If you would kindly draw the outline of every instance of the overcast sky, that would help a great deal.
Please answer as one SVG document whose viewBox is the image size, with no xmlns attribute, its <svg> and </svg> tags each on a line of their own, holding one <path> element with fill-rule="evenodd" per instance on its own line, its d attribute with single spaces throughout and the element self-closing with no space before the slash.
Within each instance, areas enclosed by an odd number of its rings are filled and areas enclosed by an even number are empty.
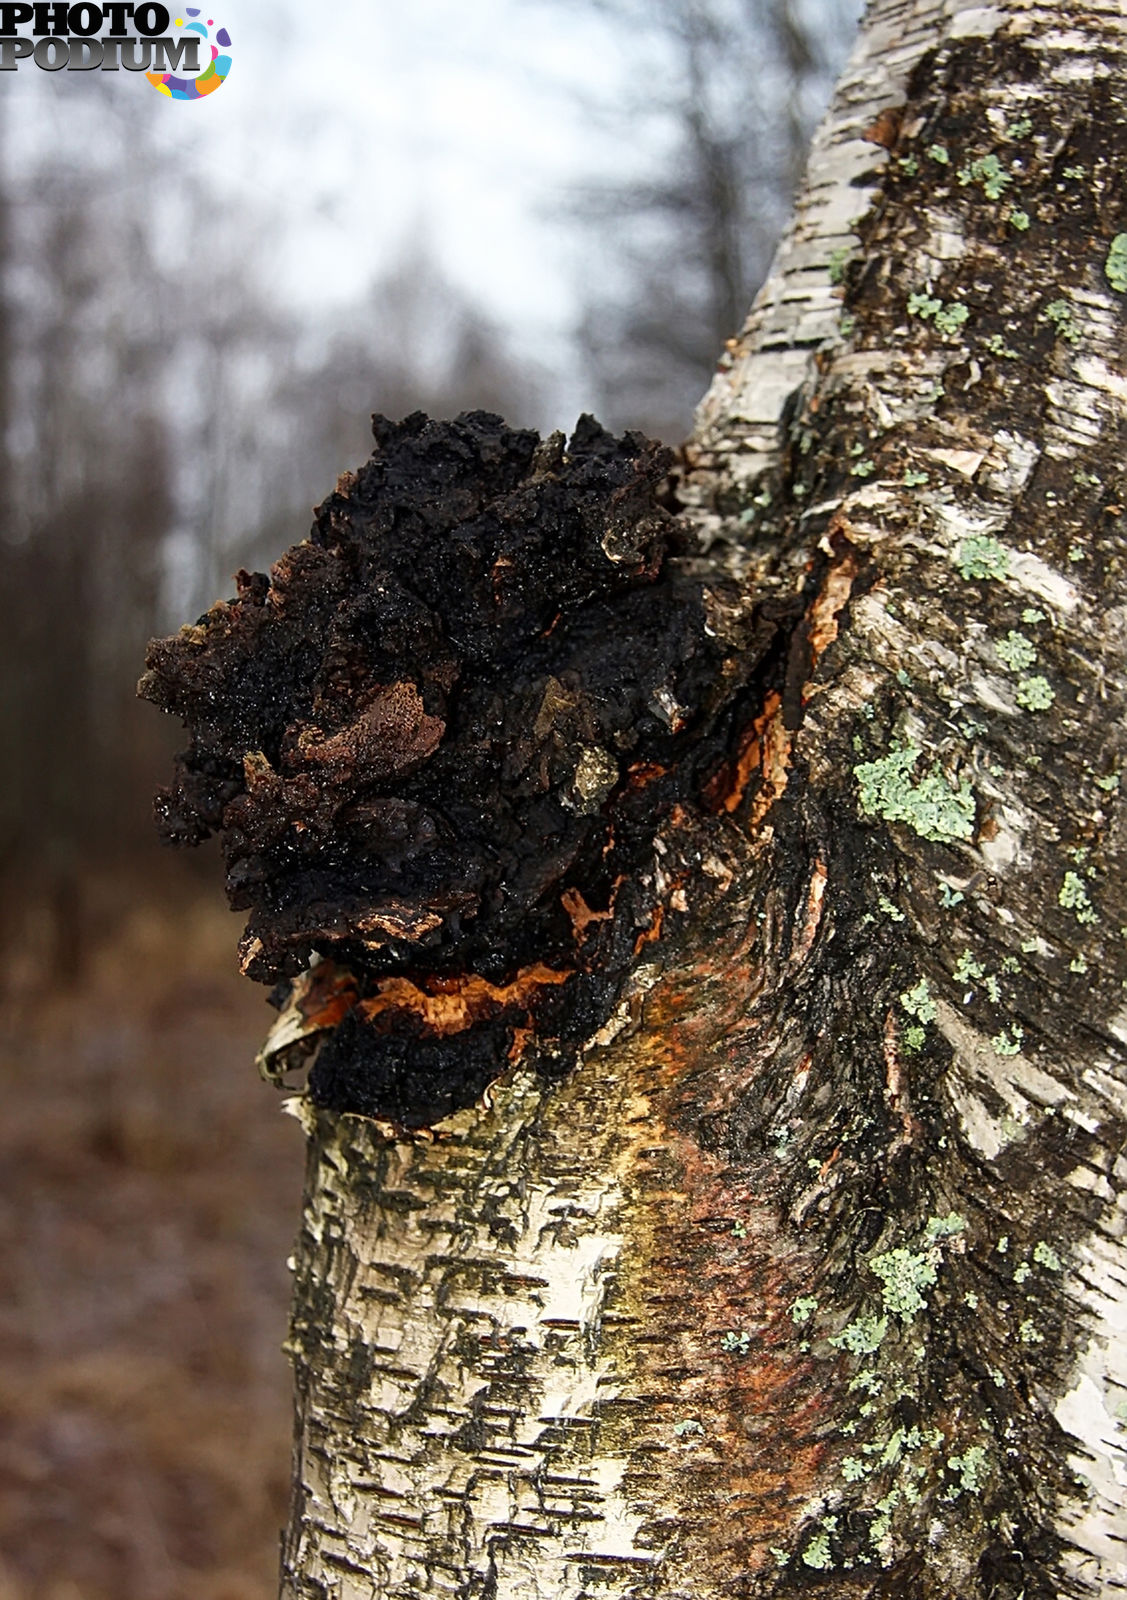
<svg viewBox="0 0 1127 1600">
<path fill-rule="evenodd" d="M 510 354 L 555 376 L 553 413 L 565 417 L 592 405 L 572 339 L 584 287 L 608 267 L 595 239 L 564 220 L 569 188 L 589 178 L 646 171 L 661 136 L 660 117 L 636 118 L 628 131 L 598 111 L 662 81 L 661 41 L 608 25 L 582 0 L 337 0 L 325 7 L 294 0 L 220 0 L 202 14 L 231 34 L 232 71 L 220 90 L 196 102 L 175 102 L 156 92 L 140 73 L 45 73 L 27 62 L 18 72 L 0 74 L 0 105 L 9 161 L 35 144 L 66 161 L 105 130 L 107 103 L 123 112 L 135 145 L 157 154 L 163 178 L 154 199 L 171 274 L 187 253 L 214 262 L 215 276 L 259 258 L 258 278 L 279 301 L 300 305 L 315 341 L 318 318 L 348 306 L 420 236 L 451 279 L 507 330 Z M 178 205 L 178 191 L 193 174 L 221 196 L 206 237 L 186 236 L 191 207 Z M 816 16 L 850 0 L 805 0 Z"/>
<path fill-rule="evenodd" d="M 314 310 L 351 300 L 420 232 L 449 274 L 514 331 L 516 349 L 563 345 L 576 311 L 576 264 L 564 229 L 550 220 L 569 183 L 607 166 L 607 136 L 581 103 L 613 96 L 628 72 L 620 37 L 579 6 L 540 0 L 334 0 L 331 8 L 260 0 L 221 0 L 209 16 L 231 33 L 232 71 L 221 89 L 199 102 L 174 102 L 155 92 L 140 74 L 99 75 L 100 87 L 127 104 L 136 137 L 150 143 L 167 162 L 166 205 L 174 213 L 176 184 L 188 169 L 200 172 L 232 197 L 211 240 L 193 243 L 224 255 L 257 248 L 266 218 L 274 292 Z M 43 72 L 28 65 L 0 80 L 16 160 L 25 139 L 64 155 L 96 133 L 97 102 L 89 74 Z M 638 164 L 644 153 L 622 149 L 623 163 Z"/>
</svg>

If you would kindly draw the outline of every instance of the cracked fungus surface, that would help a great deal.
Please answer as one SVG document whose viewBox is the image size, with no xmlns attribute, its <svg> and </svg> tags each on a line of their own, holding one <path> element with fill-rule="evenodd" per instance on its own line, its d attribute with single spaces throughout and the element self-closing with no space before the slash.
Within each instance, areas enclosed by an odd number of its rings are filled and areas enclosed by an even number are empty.
<svg viewBox="0 0 1127 1600">
<path fill-rule="evenodd" d="M 309 1084 L 318 1103 L 421 1124 L 468 1102 L 534 1036 L 539 1065 L 561 1068 L 610 1012 L 638 940 L 655 924 L 656 900 L 642 882 L 659 818 L 723 756 L 722 661 L 731 650 L 706 623 L 706 593 L 673 562 L 677 524 L 658 502 L 670 463 L 666 450 L 631 433 L 618 440 L 584 417 L 570 441 L 509 428 L 487 412 L 438 423 L 418 413 L 398 424 L 374 418 L 375 454 L 318 508 L 310 538 L 286 552 L 268 575 L 238 573 L 238 595 L 150 649 L 139 693 L 184 721 L 192 737 L 156 807 L 159 831 L 175 844 L 221 836 L 231 905 L 251 913 L 241 948 L 244 971 L 265 983 L 298 977 L 315 957 L 332 963 L 336 1029 L 320 1051 Z M 761 655 L 741 637 L 742 660 Z"/>
</svg>

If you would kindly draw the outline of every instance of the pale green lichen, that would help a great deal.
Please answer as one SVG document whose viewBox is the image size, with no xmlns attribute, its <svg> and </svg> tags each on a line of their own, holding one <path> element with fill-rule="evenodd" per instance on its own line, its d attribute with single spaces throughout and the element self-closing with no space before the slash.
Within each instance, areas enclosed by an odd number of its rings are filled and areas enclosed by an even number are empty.
<svg viewBox="0 0 1127 1600">
<path fill-rule="evenodd" d="M 1117 792 L 1120 786 L 1120 775 L 1117 773 L 1093 779 L 1096 786 L 1102 791 L 1109 794 Z"/>
<path fill-rule="evenodd" d="M 863 479 L 870 477 L 876 470 L 875 463 L 870 459 L 866 458 L 856 462 L 850 469 L 851 475 Z"/>
<path fill-rule="evenodd" d="M 902 171 L 908 176 L 915 176 L 919 170 L 919 166 L 918 161 L 915 156 L 899 157 L 898 164 Z"/>
<path fill-rule="evenodd" d="M 798 1298 L 790 1305 L 789 1314 L 793 1322 L 797 1325 L 802 1325 L 808 1322 L 818 1308 L 819 1302 L 815 1296 L 803 1296 Z"/>
<path fill-rule="evenodd" d="M 926 153 L 930 159 L 942 165 L 947 165 L 950 161 L 950 157 L 949 152 L 945 146 L 936 143 L 929 146 Z"/>
<path fill-rule="evenodd" d="M 899 1489 L 893 1488 L 881 1501 L 877 1502 L 875 1509 L 877 1513 L 869 1529 L 870 1542 L 875 1546 L 879 1546 L 887 1537 L 890 1527 L 892 1513 L 900 1503 L 901 1495 Z"/>
<path fill-rule="evenodd" d="M 945 303 L 940 299 L 925 292 L 914 292 L 908 297 L 907 308 L 908 314 L 925 321 L 931 321 L 944 336 L 954 335 L 967 321 L 970 315 L 968 307 L 959 302 Z"/>
<path fill-rule="evenodd" d="M 829 1548 L 829 1533 L 816 1533 L 802 1554 L 802 1560 L 805 1566 L 811 1566 L 822 1573 L 829 1570 L 834 1563 L 834 1559 Z"/>
<path fill-rule="evenodd" d="M 1062 176 L 1066 179 L 1074 181 L 1082 181 L 1086 175 L 1086 168 L 1080 164 L 1074 164 L 1065 167 L 1062 171 Z"/>
<path fill-rule="evenodd" d="M 1059 298 L 1047 304 L 1041 315 L 1043 319 L 1053 324 L 1057 337 L 1077 346 L 1081 341 L 1082 335 L 1076 323 L 1073 308 L 1067 300 Z"/>
<path fill-rule="evenodd" d="M 956 983 L 963 984 L 980 981 L 985 974 L 985 969 L 982 964 L 975 959 L 970 950 L 965 949 L 952 973 L 953 978 Z"/>
<path fill-rule="evenodd" d="M 1015 230 L 1023 232 L 1028 230 L 1030 226 L 1030 218 L 1027 212 L 1021 209 L 1014 208 L 1009 211 L 1007 218 L 1009 223 Z"/>
<path fill-rule="evenodd" d="M 830 1338 L 829 1343 L 836 1348 L 845 1349 L 856 1355 L 871 1354 L 879 1348 L 887 1332 L 888 1318 L 866 1314 L 856 1318 L 839 1334 Z"/>
<path fill-rule="evenodd" d="M 721 1348 L 728 1353 L 747 1354 L 750 1346 L 750 1334 L 745 1331 L 728 1331 L 721 1338 Z"/>
<path fill-rule="evenodd" d="M 860 1458 L 849 1454 L 841 1460 L 841 1474 L 845 1481 L 850 1483 L 858 1481 L 865 1477 L 871 1470 L 871 1466 Z"/>
<path fill-rule="evenodd" d="M 732 1226 L 730 1232 L 731 1236 L 741 1240 L 747 1237 L 748 1229 L 746 1224 L 741 1221 L 736 1221 Z"/>
<path fill-rule="evenodd" d="M 1016 1056 L 1020 1054 L 1024 1037 L 1024 1030 L 1015 1023 L 1010 1023 L 1007 1028 L 1002 1030 L 991 1039 L 991 1044 L 994 1054 L 1005 1057 Z"/>
<path fill-rule="evenodd" d="M 1048 1270 L 1055 1271 L 1061 1270 L 1062 1264 L 1061 1258 L 1052 1246 L 1045 1241 L 1037 1241 L 1032 1252 L 1034 1261 Z"/>
<path fill-rule="evenodd" d="M 828 265 L 828 273 L 831 284 L 840 285 L 844 280 L 846 269 L 851 253 L 851 246 L 847 245 L 833 249 L 830 254 Z"/>
<path fill-rule="evenodd" d="M 1086 886 L 1077 873 L 1070 870 L 1065 873 L 1058 895 L 1058 903 L 1063 909 L 1072 910 L 1080 924 L 1094 924 L 1098 919 L 1089 897 Z"/>
<path fill-rule="evenodd" d="M 1016 700 L 1023 709 L 1034 711 L 1047 710 L 1055 701 L 1055 693 L 1048 681 L 1041 674 L 1021 679 L 1016 690 Z"/>
<path fill-rule="evenodd" d="M 1085 956 L 1081 953 L 1070 961 L 1069 968 L 1070 971 L 1077 974 L 1084 974 L 1088 972 L 1089 966 Z"/>
<path fill-rule="evenodd" d="M 879 1455 L 879 1465 L 883 1467 L 894 1466 L 899 1462 L 906 1448 L 915 1448 L 921 1441 L 918 1428 L 907 1430 L 902 1427 L 897 1427 L 882 1448 L 879 1444 L 862 1446 L 865 1450 Z M 910 1435 L 914 1436 L 914 1444 L 910 1442 Z"/>
<path fill-rule="evenodd" d="M 941 907 L 951 908 L 963 902 L 965 898 L 962 891 L 954 889 L 944 880 L 940 880 L 939 890 Z"/>
<path fill-rule="evenodd" d="M 1007 345 L 1001 333 L 995 333 L 984 339 L 984 345 L 989 353 L 1000 359 L 1016 360 L 1020 358 L 1020 352 L 1011 346 Z"/>
<path fill-rule="evenodd" d="M 969 318 L 969 310 L 963 303 L 955 302 L 942 307 L 934 314 L 934 325 L 946 336 L 955 334 Z"/>
<path fill-rule="evenodd" d="M 965 186 L 978 181 L 988 199 L 997 200 L 1001 198 L 1006 188 L 1013 183 L 1012 175 L 1003 169 L 996 155 L 992 153 L 974 160 L 958 171 L 958 179 L 961 185 Z"/>
<path fill-rule="evenodd" d="M 1016 140 L 1026 137 L 1032 130 L 1033 125 L 1032 120 L 1028 115 L 1023 114 L 1017 118 L 1006 127 L 1005 132 L 1007 137 Z"/>
<path fill-rule="evenodd" d="M 1027 1281 L 1032 1274 L 1032 1269 L 1028 1262 L 1022 1261 L 1015 1267 L 1013 1275 L 1013 1280 L 1015 1284 L 1020 1285 Z"/>
<path fill-rule="evenodd" d="M 1045 613 L 1037 608 L 1026 607 L 1022 609 L 1021 620 L 1028 625 L 1035 625 L 1045 620 Z"/>
<path fill-rule="evenodd" d="M 904 472 L 902 481 L 905 487 L 913 488 L 926 485 L 929 481 L 929 473 L 918 469 L 906 468 Z"/>
<path fill-rule="evenodd" d="M 947 1466 L 959 1476 L 959 1484 L 956 1493 L 963 1492 L 978 1494 L 982 1489 L 987 1471 L 988 1459 L 986 1447 L 975 1445 L 967 1448 L 962 1455 L 954 1455 L 948 1458 Z"/>
<path fill-rule="evenodd" d="M 1038 1329 L 1032 1319 L 1026 1319 L 1021 1324 L 1018 1331 L 1020 1342 L 1030 1345 L 1038 1345 L 1044 1343 L 1044 1337 Z"/>
<path fill-rule="evenodd" d="M 973 1291 L 967 1291 L 962 1298 L 964 1303 L 970 1310 L 977 1310 L 979 1303 L 979 1295 Z"/>
<path fill-rule="evenodd" d="M 934 1001 L 930 995 L 927 977 L 921 977 L 913 987 L 900 995 L 900 1002 L 905 1011 L 925 1025 L 934 1021 L 937 1014 L 937 1009 Z"/>
<path fill-rule="evenodd" d="M 942 1239 L 956 1236 L 965 1231 L 967 1225 L 964 1216 L 952 1210 L 945 1215 L 929 1217 L 925 1227 L 924 1236 L 925 1242 L 930 1244 Z"/>
<path fill-rule="evenodd" d="M 911 1321 L 918 1311 L 925 1309 L 928 1303 L 920 1291 L 935 1284 L 937 1278 L 935 1261 L 931 1253 L 916 1253 L 904 1247 L 898 1247 L 870 1258 L 869 1268 L 881 1281 L 884 1306 L 888 1313 L 897 1315 L 904 1321 Z"/>
<path fill-rule="evenodd" d="M 964 579 L 986 579 L 1001 580 L 1009 570 L 1010 557 L 1008 550 L 990 535 L 971 535 L 961 542 L 956 557 L 956 563 Z"/>
<path fill-rule="evenodd" d="M 697 1419 L 689 1418 L 678 1422 L 673 1425 L 673 1431 L 676 1436 L 681 1437 L 703 1434 L 704 1430 L 702 1425 Z"/>
<path fill-rule="evenodd" d="M 925 1028 L 917 1024 L 910 1024 L 904 1028 L 902 1039 L 905 1049 L 911 1053 L 918 1053 L 923 1050 L 927 1037 Z"/>
<path fill-rule="evenodd" d="M 1119 233 L 1112 241 L 1105 263 L 1105 274 L 1113 289 L 1120 293 L 1127 293 L 1127 233 Z"/>
<path fill-rule="evenodd" d="M 1030 640 L 1019 631 L 1010 629 L 1005 640 L 997 643 L 995 648 L 999 657 L 1011 671 L 1017 672 L 1026 670 L 1035 663 L 1037 656 L 1036 649 Z"/>
<path fill-rule="evenodd" d="M 859 784 L 861 807 L 866 814 L 878 815 L 887 821 L 904 821 L 921 837 L 938 842 L 972 838 L 974 830 L 975 804 L 969 781 L 964 778 L 956 788 L 935 766 L 916 784 L 910 778 L 923 751 L 909 743 L 874 761 L 854 766 L 853 772 Z"/>
<path fill-rule="evenodd" d="M 825 1531 L 821 1531 L 812 1538 L 803 1551 L 802 1558 L 804 1564 L 808 1567 L 818 1570 L 827 1570 L 832 1568 L 833 1560 L 828 1535 Z"/>
</svg>

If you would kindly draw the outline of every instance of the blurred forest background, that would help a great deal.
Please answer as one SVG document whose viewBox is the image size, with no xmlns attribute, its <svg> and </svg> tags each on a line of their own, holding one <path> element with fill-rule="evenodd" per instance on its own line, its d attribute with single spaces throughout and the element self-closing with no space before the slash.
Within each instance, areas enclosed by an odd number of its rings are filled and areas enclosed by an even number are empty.
<svg viewBox="0 0 1127 1600">
<path fill-rule="evenodd" d="M 0 1600 L 263 1600 L 272 1594 L 288 1476 L 287 1257 L 300 1199 L 302 1141 L 250 1064 L 268 1020 L 260 995 L 233 974 L 238 921 L 223 908 L 216 860 L 159 853 L 149 806 L 179 732 L 132 698 L 146 643 L 229 592 L 235 568 L 264 566 L 308 530 L 312 505 L 368 453 L 368 414 L 488 408 L 516 423 L 570 429 L 579 410 L 677 442 L 768 264 L 816 121 L 856 26 L 852 0 L 477 0 L 419 0 L 414 22 L 382 35 L 359 0 L 342 0 L 337 32 L 325 38 L 298 8 L 244 1 L 222 13 L 234 40 L 232 77 L 212 100 L 182 107 L 160 99 L 139 76 L 24 72 L 0 78 L 0 997 L 5 1116 L 0 1131 Z M 396 87 L 395 51 L 422 75 Z"/>
</svg>

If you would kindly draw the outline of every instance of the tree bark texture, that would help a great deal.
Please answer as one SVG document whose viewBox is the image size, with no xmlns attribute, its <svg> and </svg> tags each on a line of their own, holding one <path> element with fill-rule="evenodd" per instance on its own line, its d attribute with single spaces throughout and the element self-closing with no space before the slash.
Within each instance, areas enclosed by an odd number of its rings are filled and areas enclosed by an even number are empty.
<svg viewBox="0 0 1127 1600">
<path fill-rule="evenodd" d="M 294 1102 L 310 1134 L 306 1210 L 295 1262 L 296 1491 L 282 1562 L 286 1600 L 360 1600 L 425 1593 L 537 1600 L 583 1596 L 1097 1596 L 1127 1592 L 1127 901 L 1123 871 L 1127 301 L 1106 263 L 1127 222 L 1127 21 L 1120 6 L 875 0 L 823 128 L 777 265 L 701 408 L 679 489 L 709 570 L 736 574 L 757 595 L 801 598 L 783 671 L 750 699 L 725 782 L 662 826 L 651 879 L 655 919 L 617 1012 L 568 1079 L 553 1088 L 517 1063 L 476 1106 L 416 1134 Z"/>
</svg>

